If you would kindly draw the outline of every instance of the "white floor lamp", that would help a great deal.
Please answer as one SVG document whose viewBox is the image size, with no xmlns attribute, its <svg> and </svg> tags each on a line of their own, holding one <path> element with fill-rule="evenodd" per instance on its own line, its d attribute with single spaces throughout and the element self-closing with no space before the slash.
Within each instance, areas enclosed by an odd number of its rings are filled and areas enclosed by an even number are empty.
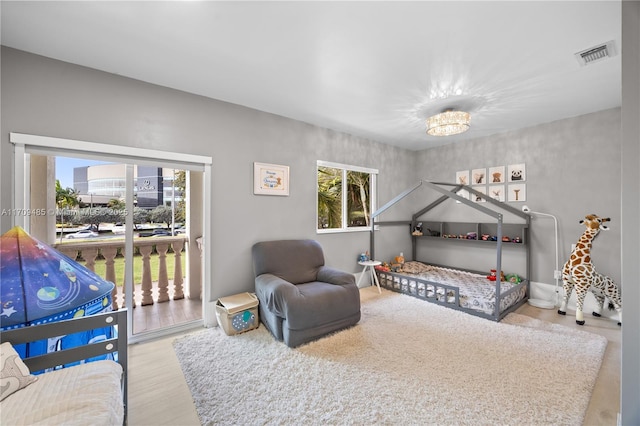
<svg viewBox="0 0 640 426">
<path fill-rule="evenodd" d="M 528 206 L 524 205 L 522 211 L 530 215 L 535 215 L 553 218 L 554 222 L 555 240 L 555 268 L 554 272 L 555 286 L 555 291 L 556 295 L 555 302 L 539 299 L 528 299 L 529 304 L 536 307 L 546 309 L 553 309 L 559 304 L 559 281 L 561 277 L 561 271 L 559 270 L 558 253 L 558 227 L 557 218 L 553 215 L 546 213 L 531 211 Z"/>
</svg>

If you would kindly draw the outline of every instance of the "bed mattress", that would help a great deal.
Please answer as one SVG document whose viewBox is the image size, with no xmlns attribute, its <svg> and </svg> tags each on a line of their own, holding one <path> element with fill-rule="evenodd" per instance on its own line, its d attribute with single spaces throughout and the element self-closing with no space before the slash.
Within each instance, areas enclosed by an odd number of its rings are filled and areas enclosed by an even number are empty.
<svg viewBox="0 0 640 426">
<path fill-rule="evenodd" d="M 38 380 L 4 399 L 1 404 L 2 414 L 2 424 L 11 425 L 114 425 L 122 425 L 124 418 L 124 410 L 121 384 L 122 366 L 112 360 L 101 360 L 45 373 L 37 376 Z"/>
<path fill-rule="evenodd" d="M 485 275 L 449 268 L 425 264 L 420 262 L 407 262 L 403 267 L 403 271 L 394 275 L 387 273 L 379 272 L 380 283 L 396 290 L 426 298 L 431 298 L 451 304 L 455 302 L 455 292 L 442 285 L 459 288 L 459 307 L 471 309 L 491 315 L 494 313 L 496 297 L 496 283 L 487 279 Z M 520 284 L 518 289 L 501 298 L 500 305 L 500 313 L 524 298 L 526 293 L 526 285 Z M 501 296 L 519 284 L 503 281 L 500 285 Z"/>
</svg>

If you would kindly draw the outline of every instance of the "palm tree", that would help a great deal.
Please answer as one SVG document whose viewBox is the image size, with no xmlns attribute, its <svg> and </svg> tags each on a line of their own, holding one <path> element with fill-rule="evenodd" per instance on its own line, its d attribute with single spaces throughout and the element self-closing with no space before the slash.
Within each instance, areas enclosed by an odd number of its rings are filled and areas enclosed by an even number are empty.
<svg viewBox="0 0 640 426">
<path fill-rule="evenodd" d="M 185 222 L 186 218 L 186 203 L 187 199 L 186 184 L 186 170 L 177 170 L 175 173 L 175 179 L 174 184 L 176 191 L 175 195 L 180 197 L 180 200 L 176 203 L 175 212 L 175 222 Z"/>
<path fill-rule="evenodd" d="M 342 203 L 342 170 L 325 167 L 318 167 L 318 228 L 321 229 L 325 227 L 330 228 L 341 227 L 342 215 L 341 207 Z"/>
<path fill-rule="evenodd" d="M 348 183 L 350 187 L 354 187 L 349 191 L 350 196 L 348 212 L 350 216 L 363 217 L 366 226 L 369 226 L 370 220 L 368 208 L 369 192 L 369 186 L 370 174 L 361 172 L 349 171 L 347 174 Z"/>
<path fill-rule="evenodd" d="M 60 182 L 57 178 L 56 180 L 56 204 L 61 213 L 61 221 L 62 227 L 60 236 L 61 240 L 63 235 L 64 229 L 64 221 L 65 209 L 78 206 L 80 202 L 79 203 L 78 195 L 74 189 L 69 187 L 62 189 Z"/>
<path fill-rule="evenodd" d="M 125 210 L 126 206 L 125 201 L 120 199 L 112 198 L 114 199 L 110 199 L 106 206 L 114 210 Z"/>
</svg>

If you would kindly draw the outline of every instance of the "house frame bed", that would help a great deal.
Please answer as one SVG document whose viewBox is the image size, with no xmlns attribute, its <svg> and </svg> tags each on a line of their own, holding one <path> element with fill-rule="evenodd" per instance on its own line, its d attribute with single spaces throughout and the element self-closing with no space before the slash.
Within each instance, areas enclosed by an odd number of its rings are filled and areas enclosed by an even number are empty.
<svg viewBox="0 0 640 426">
<path fill-rule="evenodd" d="M 62 395 L 60 409 L 65 409 L 64 401 L 74 401 L 73 407 L 92 406 L 96 401 L 84 386 L 96 386 L 121 398 L 123 413 L 122 423 L 127 424 L 127 361 L 128 357 L 127 322 L 127 309 L 114 311 L 60 321 L 34 325 L 2 331 L 1 336 L 3 342 L 9 342 L 14 346 L 60 336 L 118 325 L 117 336 L 96 342 L 29 357 L 21 359 L 31 372 L 47 371 L 37 377 L 44 383 L 54 385 L 56 390 L 61 389 Z M 110 363 L 115 366 L 116 361 L 122 369 L 108 368 L 101 368 L 99 375 L 91 376 L 93 362 L 52 371 L 55 367 L 93 358 L 102 355 L 117 353 L 117 361 L 106 360 L 96 361 L 96 368 L 98 363 Z M 107 383 L 101 380 L 117 373 L 119 381 L 111 388 L 111 380 Z M 72 372 L 75 368 L 86 366 L 89 373 Z M 110 406 L 102 407 L 94 407 L 96 416 L 102 415 L 102 408 L 110 409 Z M 96 419 L 79 419 L 74 417 L 72 421 L 85 421 L 96 425 Z M 8 399 L 19 395 L 24 391 L 20 390 L 2 401 L 3 406 Z M 24 409 L 26 413 L 32 411 L 28 404 L 34 401 L 26 400 Z M 39 419 L 44 424 L 60 420 Z M 66 416 L 75 416 L 74 412 L 69 412 Z"/>
<path fill-rule="evenodd" d="M 403 226 L 406 233 L 406 225 L 410 224 L 410 230 L 415 229 L 420 217 L 445 201 L 452 199 L 483 213 L 493 218 L 496 232 L 496 241 L 482 241 L 481 244 L 495 244 L 495 268 L 498 277 L 495 281 L 495 303 L 491 313 L 469 307 L 461 306 L 461 292 L 458 286 L 428 280 L 398 272 L 376 271 L 380 284 L 390 290 L 407 294 L 424 300 L 491 320 L 499 321 L 525 303 L 530 293 L 529 281 L 530 271 L 529 228 L 531 218 L 528 214 L 478 191 L 467 185 L 441 182 L 432 182 L 421 180 L 418 184 L 404 191 L 373 213 L 371 218 L 370 247 L 371 258 L 375 260 L 375 229 L 379 226 Z M 519 284 L 509 283 L 509 289 L 503 289 L 499 277 L 502 270 L 503 230 L 503 212 L 508 212 L 524 220 L 524 224 L 518 224 L 522 231 L 521 243 L 525 262 L 526 275 Z M 442 194 L 439 198 L 420 210 L 413 214 L 410 221 L 377 221 L 376 218 L 382 213 L 423 185 Z M 478 203 L 456 194 L 463 189 L 476 197 L 481 197 L 486 203 Z M 456 270 L 466 273 L 481 274 L 483 273 L 453 266 L 431 264 L 435 266 Z M 412 243 L 412 260 L 417 260 L 417 237 L 410 232 Z M 475 238 L 480 239 L 479 231 Z"/>
</svg>

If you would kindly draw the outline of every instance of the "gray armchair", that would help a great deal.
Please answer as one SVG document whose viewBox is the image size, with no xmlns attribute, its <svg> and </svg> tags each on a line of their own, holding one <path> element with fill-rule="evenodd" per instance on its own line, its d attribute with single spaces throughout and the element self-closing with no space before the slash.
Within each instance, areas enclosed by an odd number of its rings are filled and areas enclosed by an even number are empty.
<svg viewBox="0 0 640 426">
<path fill-rule="evenodd" d="M 360 295 L 353 275 L 325 266 L 323 252 L 319 243 L 313 240 L 282 240 L 256 243 L 252 248 L 252 253 L 256 294 L 259 300 L 259 318 L 276 339 L 282 341 L 290 347 L 295 347 L 335 331 L 352 326 L 360 320 Z"/>
</svg>

